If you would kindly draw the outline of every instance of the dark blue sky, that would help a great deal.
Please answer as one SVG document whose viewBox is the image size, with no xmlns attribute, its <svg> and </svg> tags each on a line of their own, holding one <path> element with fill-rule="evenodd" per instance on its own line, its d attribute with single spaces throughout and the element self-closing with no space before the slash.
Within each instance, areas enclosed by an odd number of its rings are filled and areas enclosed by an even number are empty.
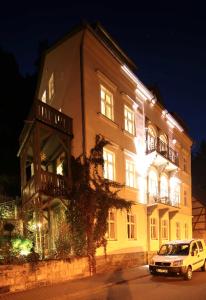
<svg viewBox="0 0 206 300">
<path fill-rule="evenodd" d="M 174 2 L 167 4 L 149 0 L 144 6 L 141 1 L 127 1 L 123 2 L 101 1 L 92 2 L 88 1 L 77 1 L 72 3 L 68 1 L 46 1 L 38 2 L 20 1 L 15 4 L 9 2 L 0 8 L 0 44 L 4 49 L 14 53 L 20 66 L 20 70 L 25 74 L 33 72 L 39 41 L 47 38 L 51 43 L 60 38 L 83 19 L 93 22 L 99 20 L 101 23 L 120 45 L 123 50 L 131 57 L 138 67 L 136 74 L 146 84 L 154 84 L 158 86 L 169 111 L 175 111 L 184 119 L 188 126 L 192 137 L 197 141 L 206 137 L 205 115 L 206 105 L 205 93 L 206 71 L 206 11 L 204 7 L 194 6 L 194 1 L 191 5 L 184 1 Z"/>
</svg>

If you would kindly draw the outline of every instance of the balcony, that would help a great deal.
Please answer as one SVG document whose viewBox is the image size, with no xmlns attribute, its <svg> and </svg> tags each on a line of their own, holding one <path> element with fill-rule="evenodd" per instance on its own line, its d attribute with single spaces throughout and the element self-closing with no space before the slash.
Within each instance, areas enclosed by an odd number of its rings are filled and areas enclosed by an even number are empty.
<svg viewBox="0 0 206 300">
<path fill-rule="evenodd" d="M 49 105 L 41 101 L 37 100 L 35 100 L 32 106 L 25 125 L 20 136 L 20 145 L 23 140 L 26 134 L 31 127 L 34 120 L 37 120 L 49 126 L 59 130 L 60 131 L 67 134 L 72 134 L 72 119 L 66 115 L 60 112 Z"/>
<path fill-rule="evenodd" d="M 22 190 L 22 195 L 24 200 L 24 204 L 31 200 L 31 198 L 40 194 L 45 196 L 58 197 L 66 197 L 67 191 L 68 191 L 67 178 L 64 176 L 49 172 L 42 170 L 40 172 L 40 180 L 38 181 L 36 176 L 32 176 L 28 182 L 26 184 Z"/>
<path fill-rule="evenodd" d="M 148 213 L 151 213 L 154 209 L 158 209 L 158 210 L 163 212 L 167 211 L 171 213 L 171 212 L 175 213 L 179 211 L 180 207 L 180 199 L 172 199 L 169 197 L 168 196 L 162 197 L 158 195 L 154 196 L 149 196 L 148 198 L 148 202 L 147 207 Z"/>
<path fill-rule="evenodd" d="M 146 145 L 146 154 L 151 158 L 152 164 L 159 167 L 162 166 L 168 171 L 172 171 L 178 168 L 179 164 L 178 153 L 166 144 L 164 142 L 163 143 L 159 137 L 155 137 L 155 138 L 149 135 L 147 136 Z"/>
</svg>

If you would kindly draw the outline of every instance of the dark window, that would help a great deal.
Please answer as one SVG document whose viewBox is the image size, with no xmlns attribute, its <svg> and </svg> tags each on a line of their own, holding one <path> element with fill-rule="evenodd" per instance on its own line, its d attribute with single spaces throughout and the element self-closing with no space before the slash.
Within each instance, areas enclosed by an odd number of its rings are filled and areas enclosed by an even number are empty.
<svg viewBox="0 0 206 300">
<path fill-rule="evenodd" d="M 203 250 L 202 242 L 200 241 L 197 242 L 199 250 L 201 253 Z"/>
</svg>

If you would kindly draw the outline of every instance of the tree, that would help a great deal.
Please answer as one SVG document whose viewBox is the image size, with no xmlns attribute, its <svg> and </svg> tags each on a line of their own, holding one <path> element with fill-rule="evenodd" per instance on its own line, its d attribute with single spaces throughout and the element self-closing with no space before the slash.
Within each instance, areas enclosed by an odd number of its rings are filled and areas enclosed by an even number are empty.
<svg viewBox="0 0 206 300">
<path fill-rule="evenodd" d="M 101 246 L 103 246 L 106 254 L 106 246 L 107 242 L 105 237 L 107 230 L 107 221 L 109 210 L 113 208 L 118 209 L 123 209 L 130 210 L 132 203 L 118 196 L 118 192 L 124 186 L 118 183 L 104 178 L 103 175 L 104 162 L 103 155 L 103 148 L 110 143 L 97 134 L 95 146 L 90 150 L 90 154 L 88 157 L 84 155 L 72 160 L 72 187 L 68 197 L 67 219 L 68 221 L 71 235 L 70 239 L 74 255 L 78 256 L 82 256 L 86 255 L 88 258 L 90 274 L 96 273 L 96 249 Z"/>
<path fill-rule="evenodd" d="M 206 141 L 204 140 L 202 140 L 196 152 L 193 154 L 192 159 L 192 181 L 193 189 L 200 189 L 205 191 L 206 193 L 206 179 L 205 181 L 206 175 Z"/>
</svg>

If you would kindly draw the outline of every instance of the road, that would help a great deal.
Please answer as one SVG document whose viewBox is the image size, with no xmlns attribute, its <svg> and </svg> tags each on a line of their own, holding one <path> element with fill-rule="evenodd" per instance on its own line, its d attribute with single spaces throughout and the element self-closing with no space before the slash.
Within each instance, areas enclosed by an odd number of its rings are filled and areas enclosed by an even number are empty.
<svg viewBox="0 0 206 300">
<path fill-rule="evenodd" d="M 87 296 L 75 298 L 79 300 L 81 299 L 88 300 L 111 300 L 115 299 L 122 300 L 163 300 L 206 300 L 206 273 L 200 272 L 193 272 L 193 277 L 191 281 L 185 281 L 179 277 L 165 277 L 159 276 L 155 277 L 149 276 L 139 279 L 127 281 L 121 280 L 116 284 L 100 291 L 92 294 L 91 293 Z"/>
</svg>

